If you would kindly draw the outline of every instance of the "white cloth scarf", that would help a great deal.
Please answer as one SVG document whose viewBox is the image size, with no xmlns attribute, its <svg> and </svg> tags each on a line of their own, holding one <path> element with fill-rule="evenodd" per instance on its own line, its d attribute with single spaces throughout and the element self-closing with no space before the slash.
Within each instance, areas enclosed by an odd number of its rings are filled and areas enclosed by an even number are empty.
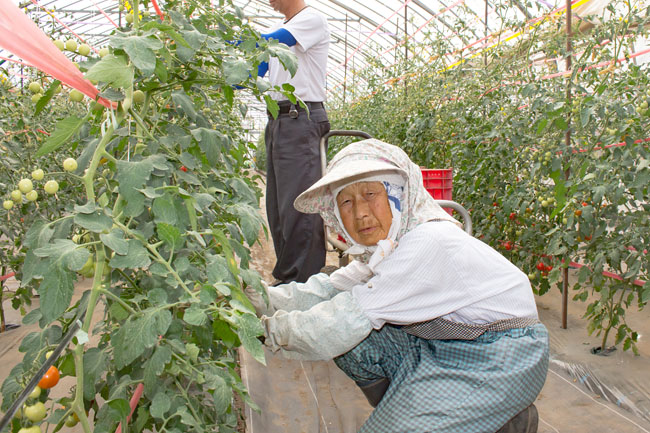
<svg viewBox="0 0 650 433">
<path fill-rule="evenodd" d="M 334 189 L 333 194 L 335 199 L 344 188 L 350 185 L 361 182 L 381 182 L 386 189 L 387 194 L 392 216 L 391 224 L 387 238 L 378 242 L 377 245 L 366 246 L 355 242 L 345 228 L 340 213 L 338 206 L 335 207 L 335 213 L 339 223 L 343 230 L 346 238 L 351 240 L 352 244 L 344 253 L 354 256 L 369 252 L 373 257 L 377 256 L 371 267 L 380 261 L 390 253 L 396 245 L 397 237 L 401 222 L 401 203 L 403 199 L 406 181 L 400 174 L 383 174 L 370 176 L 345 184 L 341 185 Z"/>
</svg>

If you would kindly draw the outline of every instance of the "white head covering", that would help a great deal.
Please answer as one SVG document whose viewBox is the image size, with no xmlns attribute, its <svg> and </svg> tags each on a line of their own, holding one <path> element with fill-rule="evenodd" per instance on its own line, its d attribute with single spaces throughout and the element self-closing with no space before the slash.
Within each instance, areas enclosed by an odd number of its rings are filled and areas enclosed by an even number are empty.
<svg viewBox="0 0 650 433">
<path fill-rule="evenodd" d="M 400 205 L 400 220 L 393 240 L 389 234 L 389 239 L 396 243 L 407 232 L 424 222 L 435 220 L 445 220 L 460 224 L 439 206 L 424 187 L 420 168 L 412 162 L 403 150 L 396 146 L 374 139 L 367 139 L 349 145 L 336 154 L 329 164 L 327 173 L 317 182 L 297 197 L 294 203 L 296 209 L 305 213 L 319 213 L 329 227 L 343 235 L 348 245 L 355 245 L 353 239 L 346 233 L 342 223 L 337 215 L 336 195 L 342 188 L 356 182 L 380 180 L 390 183 L 390 179 L 397 174 L 406 181 Z M 372 250 L 366 249 L 358 259 L 365 262 L 369 260 Z"/>
</svg>

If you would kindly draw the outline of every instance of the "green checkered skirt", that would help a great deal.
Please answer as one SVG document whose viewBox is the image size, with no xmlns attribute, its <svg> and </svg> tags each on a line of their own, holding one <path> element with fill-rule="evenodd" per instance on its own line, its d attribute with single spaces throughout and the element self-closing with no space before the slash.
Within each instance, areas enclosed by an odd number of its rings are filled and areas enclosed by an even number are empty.
<svg viewBox="0 0 650 433">
<path fill-rule="evenodd" d="M 408 334 L 397 326 L 385 325 L 380 331 L 374 331 L 354 349 L 336 358 L 335 362 L 349 377 L 358 382 L 369 382 L 384 377 L 390 378 L 391 383 L 382 400 L 361 428 L 359 433 L 494 433 L 511 418 L 533 402 L 541 390 L 546 379 L 548 364 L 548 333 L 543 323 L 531 326 L 495 332 L 489 331 L 474 340 L 428 340 Z"/>
</svg>

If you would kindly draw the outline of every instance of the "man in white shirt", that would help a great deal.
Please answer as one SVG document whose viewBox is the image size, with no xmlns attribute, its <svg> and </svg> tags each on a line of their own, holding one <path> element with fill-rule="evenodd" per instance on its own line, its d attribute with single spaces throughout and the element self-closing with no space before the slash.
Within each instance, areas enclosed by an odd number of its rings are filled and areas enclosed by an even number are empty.
<svg viewBox="0 0 650 433">
<path fill-rule="evenodd" d="M 272 28 L 263 37 L 276 39 L 289 46 L 298 59 L 297 71 L 293 77 L 276 58 L 271 58 L 268 65 L 270 84 L 280 86 L 289 82 L 295 89 L 294 94 L 307 105 L 309 112 L 299 105 L 291 104 L 282 93 L 274 92 L 270 95 L 279 102 L 280 112 L 276 119 L 270 113 L 265 132 L 265 139 L 267 155 L 267 181 L 266 200 L 268 220 L 276 254 L 276 264 L 272 274 L 276 280 L 274 284 L 293 281 L 304 282 L 312 275 L 318 273 L 325 263 L 325 245 L 322 219 L 317 215 L 309 215 L 298 212 L 293 205 L 295 198 L 321 177 L 319 146 L 320 138 L 329 131 L 330 126 L 324 106 L 326 68 L 330 36 L 325 17 L 305 4 L 304 0 L 270 0 L 270 5 L 285 16 L 285 20 Z"/>
</svg>

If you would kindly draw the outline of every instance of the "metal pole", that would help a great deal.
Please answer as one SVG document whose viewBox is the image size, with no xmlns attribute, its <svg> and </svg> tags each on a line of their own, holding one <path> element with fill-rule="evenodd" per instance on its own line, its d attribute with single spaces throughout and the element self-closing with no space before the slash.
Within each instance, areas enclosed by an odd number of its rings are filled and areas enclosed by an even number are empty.
<svg viewBox="0 0 650 433">
<path fill-rule="evenodd" d="M 487 39 L 489 30 L 488 25 L 488 0 L 485 0 L 485 9 L 484 13 L 485 29 L 485 36 Z M 484 65 L 488 66 L 487 65 L 487 53 L 485 49 L 484 51 Z"/>
<path fill-rule="evenodd" d="M 347 59 L 348 45 L 348 15 L 346 12 L 345 19 L 345 26 L 344 49 L 344 59 Z M 343 104 L 345 104 L 346 100 L 347 78 L 347 70 L 348 68 L 347 61 L 345 61 L 344 68 L 343 92 Z"/>
<path fill-rule="evenodd" d="M 408 5 L 405 5 L 404 12 L 404 38 L 405 44 L 404 42 L 405 52 L 405 63 L 404 61 L 405 68 L 408 67 L 406 63 L 408 59 L 408 38 L 407 17 Z M 404 78 L 404 88 L 405 96 L 406 98 L 408 92 L 407 89 L 407 85 L 408 79 Z"/>
<path fill-rule="evenodd" d="M 572 19 L 571 0 L 566 0 L 566 48 L 567 52 L 566 59 L 566 70 L 570 72 L 572 65 Z M 568 301 L 568 266 L 562 269 L 562 329 L 567 329 Z M 565 150 L 564 155 L 566 160 L 570 157 L 568 152 L 571 142 L 571 112 L 567 111 L 567 130 L 565 134 Z M 571 75 L 567 76 L 566 96 L 567 104 L 571 105 Z M 569 176 L 569 170 L 565 169 L 565 181 Z M 565 260 L 565 266 L 569 263 Z"/>
</svg>

